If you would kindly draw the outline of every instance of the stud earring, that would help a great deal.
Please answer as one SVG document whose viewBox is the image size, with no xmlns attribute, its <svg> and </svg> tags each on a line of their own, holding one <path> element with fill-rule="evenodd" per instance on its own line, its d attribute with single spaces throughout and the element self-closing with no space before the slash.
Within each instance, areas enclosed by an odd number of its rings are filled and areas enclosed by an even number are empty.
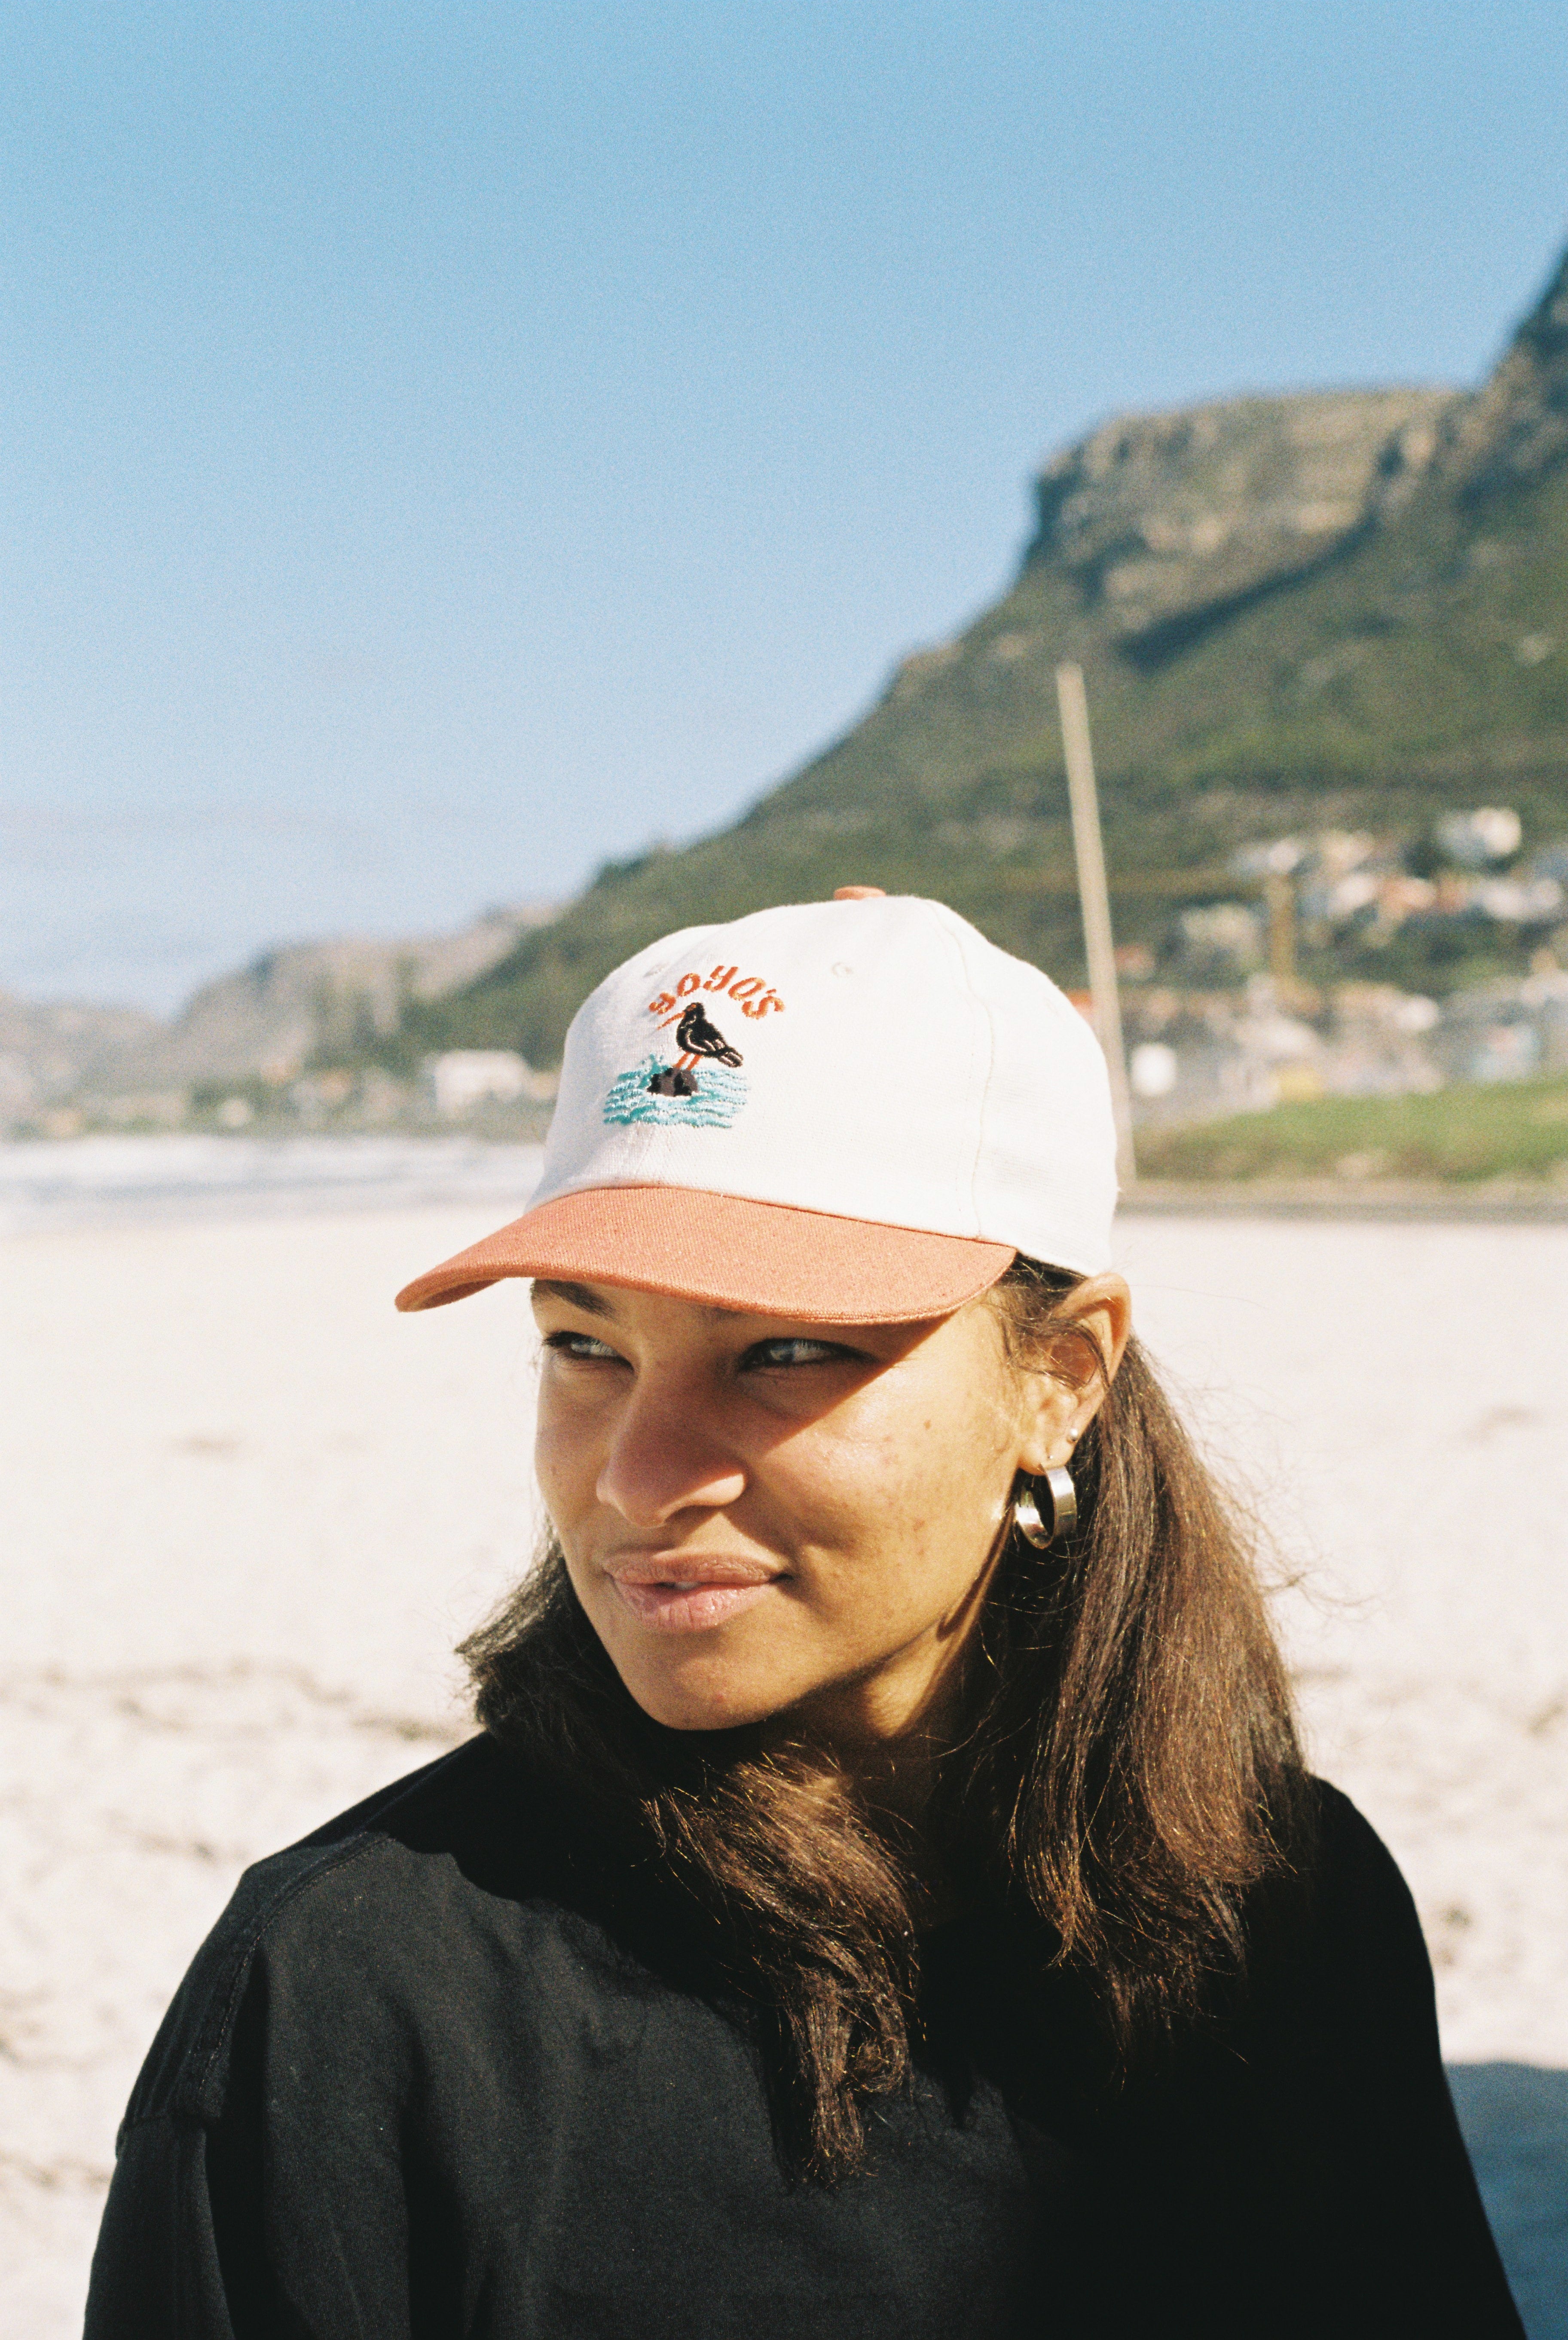
<svg viewBox="0 0 1568 2340">
<path fill-rule="evenodd" d="M 1012 1506 L 1013 1525 L 1034 1548 L 1044 1551 L 1067 1541 L 1075 1530 L 1078 1518 L 1076 1492 L 1071 1474 L 1066 1468 L 1057 1467 L 1027 1482 Z M 1043 1483 L 1050 1506 L 1049 1522 L 1041 1514 L 1036 1490 Z"/>
</svg>

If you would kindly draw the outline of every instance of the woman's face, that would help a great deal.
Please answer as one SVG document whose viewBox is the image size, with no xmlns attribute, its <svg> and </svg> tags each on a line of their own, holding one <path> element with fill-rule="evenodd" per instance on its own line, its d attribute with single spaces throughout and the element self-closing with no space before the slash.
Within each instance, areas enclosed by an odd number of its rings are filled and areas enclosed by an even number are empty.
<svg viewBox="0 0 1568 2340">
<path fill-rule="evenodd" d="M 843 1739 L 894 1736 L 929 1711 L 976 1618 L 983 1581 L 1001 1546 L 1016 1474 L 1063 1461 L 1099 1394 L 1010 1364 L 993 1306 L 982 1300 L 935 1323 L 821 1328 L 606 1286 L 537 1284 L 533 1300 L 545 1346 L 537 1448 L 538 1477 L 578 1598 L 631 1694 L 656 1720 L 677 1729 L 718 1730 L 786 1713 Z M 1125 1288 L 1109 1277 L 1079 1288 L 1073 1304 L 1114 1355 L 1125 1335 Z"/>
</svg>

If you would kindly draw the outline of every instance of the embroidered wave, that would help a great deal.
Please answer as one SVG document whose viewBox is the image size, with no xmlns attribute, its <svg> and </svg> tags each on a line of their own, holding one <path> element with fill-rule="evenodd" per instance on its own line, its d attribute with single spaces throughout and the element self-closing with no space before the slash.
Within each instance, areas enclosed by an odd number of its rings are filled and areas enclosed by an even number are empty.
<svg viewBox="0 0 1568 2340">
<path fill-rule="evenodd" d="M 744 1072 L 708 1062 L 699 1063 L 693 1076 L 696 1086 L 691 1095 L 676 1096 L 652 1093 L 648 1085 L 656 1076 L 671 1069 L 656 1054 L 652 1054 L 638 1066 L 617 1076 L 606 1096 L 602 1115 L 606 1122 L 625 1125 L 638 1123 L 725 1128 L 731 1126 L 745 1103 L 748 1092 Z"/>
</svg>

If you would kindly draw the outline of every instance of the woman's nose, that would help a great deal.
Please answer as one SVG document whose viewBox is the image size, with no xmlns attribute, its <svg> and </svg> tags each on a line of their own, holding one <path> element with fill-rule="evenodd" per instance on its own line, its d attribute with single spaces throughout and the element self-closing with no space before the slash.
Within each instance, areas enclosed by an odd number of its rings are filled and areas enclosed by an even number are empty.
<svg viewBox="0 0 1568 2340">
<path fill-rule="evenodd" d="M 748 1479 L 735 1456 L 715 1438 L 706 1410 L 695 1391 L 643 1378 L 633 1388 L 621 1413 L 595 1490 L 599 1501 L 616 1510 L 631 1525 L 659 1527 L 687 1508 L 722 1509 L 740 1499 Z"/>
</svg>

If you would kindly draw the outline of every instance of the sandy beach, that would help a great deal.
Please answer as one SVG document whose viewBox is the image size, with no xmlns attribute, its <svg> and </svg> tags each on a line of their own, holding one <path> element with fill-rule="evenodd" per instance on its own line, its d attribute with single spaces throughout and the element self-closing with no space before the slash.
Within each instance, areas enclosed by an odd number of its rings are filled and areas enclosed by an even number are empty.
<svg viewBox="0 0 1568 2340">
<path fill-rule="evenodd" d="M 60 2340 L 75 2327 L 119 2112 L 165 2002 L 243 1866 L 449 1743 L 465 1727 L 452 1643 L 524 1566 L 536 1530 L 528 1458 L 534 1349 L 518 1286 L 416 1320 L 394 1315 L 393 1289 L 505 1215 L 474 1200 L 435 1206 L 21 1226 L 3 1238 L 5 1550 L 0 1828 L 7 1887 L 0 1917 L 0 2326 L 15 2340 Z M 1126 1221 L 1120 1240 L 1145 1334 L 1174 1376 L 1211 1448 L 1243 1479 L 1274 1532 L 1280 1608 L 1317 1764 L 1352 1794 L 1390 1842 L 1415 1889 L 1435 1955 L 1444 2035 L 1473 2134 L 1498 2130 L 1497 2190 L 1523 2186 L 1514 2257 L 1568 2278 L 1568 2226 L 1553 2229 L 1532 2176 L 1568 2195 L 1568 1394 L 1560 1350 L 1568 1312 L 1568 1226 L 1288 1224 L 1144 1215 Z M 1555 2334 L 1547 2274 L 1530 2303 L 1532 2340 Z"/>
</svg>

